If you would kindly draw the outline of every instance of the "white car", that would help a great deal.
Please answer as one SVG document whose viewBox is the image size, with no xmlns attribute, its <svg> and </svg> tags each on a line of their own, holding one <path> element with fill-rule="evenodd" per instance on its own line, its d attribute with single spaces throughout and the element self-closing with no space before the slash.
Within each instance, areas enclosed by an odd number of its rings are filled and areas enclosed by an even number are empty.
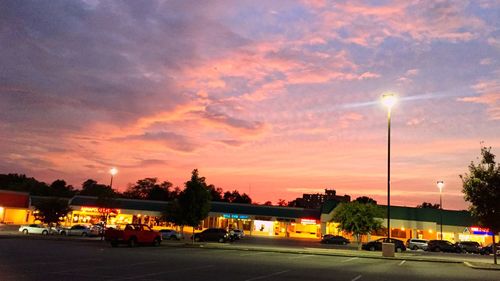
<svg viewBox="0 0 500 281">
<path fill-rule="evenodd" d="M 24 225 L 20 226 L 19 231 L 20 232 L 21 232 L 24 234 L 39 234 L 46 235 L 51 234 L 55 232 L 55 230 L 47 226 L 45 226 L 41 224 L 31 224 L 29 225 Z"/>
<path fill-rule="evenodd" d="M 83 236 L 81 237 L 90 236 L 95 236 L 99 235 L 99 231 L 96 229 L 91 229 L 91 228 L 84 225 L 74 225 L 69 228 L 64 228 L 59 230 L 59 234 L 69 236 Z"/>
</svg>

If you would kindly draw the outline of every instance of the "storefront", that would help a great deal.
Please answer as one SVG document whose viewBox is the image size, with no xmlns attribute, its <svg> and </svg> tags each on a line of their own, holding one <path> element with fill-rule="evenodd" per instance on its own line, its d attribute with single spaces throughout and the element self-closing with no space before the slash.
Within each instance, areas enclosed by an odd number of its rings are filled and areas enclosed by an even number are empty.
<svg viewBox="0 0 500 281">
<path fill-rule="evenodd" d="M 19 192 L 3 190 L 0 190 L 0 223 L 7 224 L 24 224 L 30 222 L 30 197 L 28 193 Z"/>
<path fill-rule="evenodd" d="M 325 203 L 322 210 L 219 202 L 211 202 L 211 209 L 208 216 L 194 231 L 198 231 L 211 227 L 230 229 L 241 229 L 248 235 L 262 236 L 319 239 L 323 235 L 328 234 L 341 235 L 354 241 L 352 236 L 339 230 L 338 223 L 332 221 L 333 213 L 336 204 Z M 469 212 L 405 207 L 391 206 L 391 237 L 405 241 L 410 238 L 433 239 L 441 239 L 441 228 L 443 239 L 451 242 L 466 241 L 476 241 L 483 245 L 490 244 L 492 240 L 490 230 L 476 226 Z M 68 204 L 72 210 L 64 219 L 64 225 L 105 223 L 110 226 L 119 226 L 129 223 L 141 223 L 146 224 L 156 229 L 177 227 L 164 221 L 160 218 L 165 214 L 169 203 L 164 201 L 156 201 L 125 199 L 121 198 L 110 200 L 104 204 L 95 197 L 83 196 L 76 196 L 69 200 Z M 26 193 L 0 190 L 0 223 L 13 224 L 22 224 L 34 222 L 34 206 L 37 201 L 49 199 L 45 197 L 30 196 Z M 361 238 L 364 242 L 387 236 L 387 230 L 383 228 Z M 386 218 L 381 218 L 383 227 L 387 225 Z M 192 228 L 186 227 L 185 231 L 192 232 Z M 387 206 L 378 206 L 385 211 Z"/>
</svg>

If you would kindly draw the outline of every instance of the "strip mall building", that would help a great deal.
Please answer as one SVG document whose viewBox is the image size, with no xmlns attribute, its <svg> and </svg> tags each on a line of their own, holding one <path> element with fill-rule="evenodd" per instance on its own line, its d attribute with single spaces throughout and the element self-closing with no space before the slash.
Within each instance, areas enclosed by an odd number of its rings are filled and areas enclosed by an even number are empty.
<svg viewBox="0 0 500 281">
<path fill-rule="evenodd" d="M 328 201 L 319 209 L 312 209 L 215 202 L 211 202 L 211 207 L 209 215 L 200 225 L 199 230 L 211 227 L 244 229 L 246 235 L 263 236 L 319 239 L 323 234 L 343 234 L 337 229 L 338 224 L 332 221 L 333 210 L 339 202 Z M 476 241 L 484 245 L 492 242 L 487 229 L 483 229 L 476 226 L 469 212 L 420 208 L 391 206 L 391 236 L 403 240 L 411 238 L 434 239 L 440 239 L 441 225 L 441 215 L 442 223 L 443 239 L 453 242 L 462 241 Z M 123 199 L 116 199 L 107 203 L 99 202 L 96 197 L 76 196 L 67 201 L 72 210 L 64 219 L 64 225 L 97 223 L 104 220 L 110 225 L 120 225 L 128 223 L 146 223 L 157 229 L 174 226 L 165 224 L 160 219 L 166 209 L 168 202 L 158 201 Z M 0 190 L 0 223 L 9 224 L 21 224 L 32 223 L 35 219 L 34 215 L 36 202 L 47 198 L 16 192 Z M 386 231 L 382 230 L 377 233 L 363 237 L 364 242 L 384 236 Z M 387 206 L 379 206 L 385 210 Z M 383 226 L 388 222 L 384 219 Z M 344 233 L 347 238 L 353 238 Z"/>
</svg>

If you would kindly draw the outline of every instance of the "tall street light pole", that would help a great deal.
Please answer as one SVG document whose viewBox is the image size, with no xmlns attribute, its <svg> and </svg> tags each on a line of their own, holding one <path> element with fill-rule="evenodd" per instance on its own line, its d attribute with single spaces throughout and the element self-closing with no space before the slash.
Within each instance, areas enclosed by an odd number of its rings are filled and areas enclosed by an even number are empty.
<svg viewBox="0 0 500 281">
<path fill-rule="evenodd" d="M 441 181 L 437 181 L 437 185 L 439 189 L 440 195 L 440 230 L 440 239 L 443 240 L 443 222 L 442 209 L 443 211 L 442 204 L 442 190 L 444 186 L 444 181 L 440 180 Z"/>
<path fill-rule="evenodd" d="M 112 188 L 113 180 L 114 175 L 116 175 L 118 171 L 115 167 L 114 167 L 110 169 L 109 173 L 111 174 L 110 187 L 111 188 Z"/>
<path fill-rule="evenodd" d="M 391 132 L 391 111 L 392 107 L 396 102 L 396 97 L 395 95 L 391 93 L 387 93 L 382 96 L 382 100 L 383 104 L 387 107 L 388 111 L 387 117 L 388 125 L 388 147 L 387 170 L 387 237 L 389 240 L 391 234 L 390 221 L 391 216 L 390 215 L 390 164 Z"/>
</svg>

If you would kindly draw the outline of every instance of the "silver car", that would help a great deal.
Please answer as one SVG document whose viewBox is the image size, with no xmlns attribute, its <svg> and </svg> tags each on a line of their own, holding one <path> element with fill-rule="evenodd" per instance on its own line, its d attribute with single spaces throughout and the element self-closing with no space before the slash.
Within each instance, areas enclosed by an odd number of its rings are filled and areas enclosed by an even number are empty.
<svg viewBox="0 0 500 281">
<path fill-rule="evenodd" d="M 56 232 L 56 230 L 48 226 L 47 226 L 40 224 L 31 224 L 29 225 L 24 225 L 20 226 L 19 231 L 20 232 L 21 232 L 24 234 L 40 234 L 45 235 L 52 234 Z"/>
<path fill-rule="evenodd" d="M 69 236 L 83 236 L 81 237 L 90 236 L 96 236 L 99 234 L 97 230 L 93 230 L 90 228 L 84 225 L 74 225 L 69 228 L 64 228 L 59 230 L 59 234 Z"/>
<path fill-rule="evenodd" d="M 428 240 L 423 239 L 419 239 L 411 238 L 412 239 L 408 239 L 406 243 L 406 247 L 409 249 L 416 250 L 421 249 L 425 251 L 426 249 L 427 251 L 428 244 Z"/>
<path fill-rule="evenodd" d="M 163 229 L 159 231 L 161 235 L 163 240 L 180 240 L 182 237 L 182 235 L 176 231 L 171 229 Z"/>
</svg>

